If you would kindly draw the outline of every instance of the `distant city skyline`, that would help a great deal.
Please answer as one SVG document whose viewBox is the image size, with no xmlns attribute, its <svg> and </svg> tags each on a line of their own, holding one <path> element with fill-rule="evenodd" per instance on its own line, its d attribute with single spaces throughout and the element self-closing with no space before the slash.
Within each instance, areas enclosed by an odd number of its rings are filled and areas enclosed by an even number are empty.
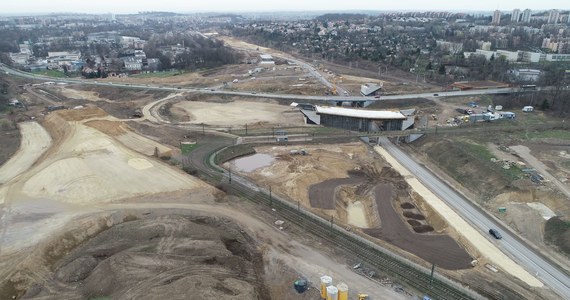
<svg viewBox="0 0 570 300">
<path fill-rule="evenodd" d="M 535 11 L 555 9 L 564 10 L 570 10 L 569 1 L 553 0 L 532 1 L 526 0 L 512 1 L 482 0 L 467 3 L 453 0 L 432 1 L 418 0 L 409 0 L 404 2 L 369 0 L 352 0 L 348 1 L 330 0 L 325 1 L 321 0 L 310 1 L 304 0 L 278 0 L 266 1 L 242 0 L 238 1 L 232 0 L 210 0 L 206 1 L 154 0 L 103 0 L 93 1 L 59 0 L 42 1 L 34 0 L 19 0 L 3 2 L 1 14 L 19 15 L 66 12 L 77 13 L 92 13 L 96 14 L 111 13 L 135 13 L 143 11 L 164 11 L 184 13 L 191 12 L 238 12 L 305 11 L 351 11 L 360 10 L 395 11 L 487 11 L 491 12 L 497 9 L 503 11 L 511 11 L 517 8 L 523 10 L 528 8 Z"/>
</svg>

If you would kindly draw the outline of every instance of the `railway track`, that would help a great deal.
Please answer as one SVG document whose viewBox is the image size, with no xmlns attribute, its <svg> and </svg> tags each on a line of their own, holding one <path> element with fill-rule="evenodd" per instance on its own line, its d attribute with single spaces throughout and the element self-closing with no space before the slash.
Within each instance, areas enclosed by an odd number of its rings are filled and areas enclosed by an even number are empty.
<svg viewBox="0 0 570 300">
<path fill-rule="evenodd" d="M 298 226 L 308 232 L 325 240 L 335 246 L 335 248 L 356 257 L 366 266 L 377 270 L 414 288 L 421 293 L 428 295 L 433 299 L 478 299 L 483 298 L 474 292 L 440 275 L 431 277 L 428 269 L 410 262 L 353 233 L 349 232 L 333 223 L 302 209 L 291 202 L 274 195 L 270 197 L 268 192 L 258 188 L 252 188 L 253 184 L 242 178 L 232 174 L 231 184 L 227 173 L 213 162 L 213 154 L 232 144 L 229 142 L 206 145 L 191 154 L 189 161 L 196 170 L 201 178 L 215 186 L 222 186 L 227 193 L 245 198 L 259 205 L 275 209 L 281 218 Z"/>
</svg>

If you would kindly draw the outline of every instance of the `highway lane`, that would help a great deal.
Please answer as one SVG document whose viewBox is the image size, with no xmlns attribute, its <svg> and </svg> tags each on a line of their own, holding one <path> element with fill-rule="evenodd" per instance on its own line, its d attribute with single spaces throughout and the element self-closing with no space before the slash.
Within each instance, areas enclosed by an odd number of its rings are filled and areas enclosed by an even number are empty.
<svg viewBox="0 0 570 300">
<path fill-rule="evenodd" d="M 252 97 L 281 99 L 285 99 L 295 101 L 305 101 L 309 100 L 320 101 L 329 101 L 333 102 L 340 101 L 369 101 L 398 100 L 419 98 L 442 97 L 464 96 L 528 92 L 523 91 L 518 88 L 505 88 L 478 90 L 454 91 L 448 91 L 432 93 L 421 93 L 413 94 L 391 95 L 383 96 L 379 98 L 359 96 L 312 96 L 285 94 L 259 93 L 252 92 L 226 91 L 207 88 L 188 88 L 142 84 L 99 82 L 95 79 L 88 79 L 54 78 L 24 72 L 10 68 L 0 63 L 0 70 L 10 75 L 45 81 L 60 83 L 77 84 L 97 86 L 105 86 L 121 88 L 155 90 L 185 92 L 193 92 L 205 94 L 245 96 Z"/>
<path fill-rule="evenodd" d="M 383 147 L 433 192 L 451 207 L 467 221 L 480 230 L 490 239 L 499 246 L 499 248 L 532 274 L 534 274 L 544 283 L 565 299 L 570 299 L 570 278 L 568 274 L 563 271 L 553 263 L 548 261 L 542 255 L 538 254 L 528 245 L 521 240 L 515 237 L 515 234 L 496 221 L 490 216 L 476 207 L 468 200 L 438 178 L 424 167 L 420 165 L 386 138 L 379 138 L 380 145 Z M 488 233 L 489 228 L 496 228 L 502 233 L 503 239 L 499 240 L 492 239 Z"/>
</svg>

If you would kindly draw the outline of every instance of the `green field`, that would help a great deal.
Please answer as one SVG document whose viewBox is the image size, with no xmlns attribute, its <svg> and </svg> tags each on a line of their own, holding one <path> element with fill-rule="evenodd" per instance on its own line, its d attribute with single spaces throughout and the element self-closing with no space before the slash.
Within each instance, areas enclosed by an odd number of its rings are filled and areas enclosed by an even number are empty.
<svg viewBox="0 0 570 300">
<path fill-rule="evenodd" d="M 546 222 L 544 232 L 545 230 L 544 237 L 546 241 L 557 246 L 565 255 L 570 255 L 570 222 L 562 220 L 558 217 L 553 217 Z"/>
<path fill-rule="evenodd" d="M 198 144 L 181 144 L 180 146 L 181 152 L 183 155 L 187 155 L 193 151 L 194 149 L 198 147 Z"/>
<path fill-rule="evenodd" d="M 539 131 L 529 132 L 528 134 L 528 138 L 531 139 L 552 138 L 559 139 L 570 140 L 570 131 L 566 130 L 547 130 L 545 131 Z"/>
<path fill-rule="evenodd" d="M 162 78 L 176 76 L 182 74 L 182 72 L 178 71 L 166 71 L 164 72 L 144 73 L 139 74 L 131 75 L 131 77 L 136 78 Z"/>
<path fill-rule="evenodd" d="M 51 77 L 60 78 L 64 78 L 68 77 L 62 71 L 54 70 L 43 70 L 41 71 L 36 71 L 32 72 L 33 74 L 46 76 Z"/>
</svg>

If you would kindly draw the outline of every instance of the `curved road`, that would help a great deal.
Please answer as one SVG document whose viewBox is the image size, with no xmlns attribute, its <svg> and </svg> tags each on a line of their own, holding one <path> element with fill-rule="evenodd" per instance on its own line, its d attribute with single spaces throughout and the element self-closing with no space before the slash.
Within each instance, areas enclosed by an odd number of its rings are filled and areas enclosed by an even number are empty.
<svg viewBox="0 0 570 300">
<path fill-rule="evenodd" d="M 543 282 L 565 299 L 570 299 L 570 279 L 569 275 L 560 269 L 554 264 L 548 261 L 519 239 L 515 237 L 511 231 L 504 227 L 486 213 L 476 207 L 468 200 L 438 178 L 424 167 L 420 165 L 386 138 L 382 136 L 379 140 L 380 145 L 387 151 L 412 173 L 434 193 L 451 207 L 467 221 L 480 230 L 485 233 L 491 228 L 499 228 L 504 239 L 492 241 L 499 245 L 497 246 L 532 274 L 534 274 Z"/>
<path fill-rule="evenodd" d="M 505 88 L 478 90 L 454 91 L 431 93 L 422 93 L 384 96 L 378 98 L 359 96 L 311 96 L 287 94 L 258 93 L 250 92 L 228 91 L 219 90 L 208 88 L 188 88 L 138 84 L 99 82 L 94 79 L 84 79 L 56 78 L 33 74 L 10 68 L 4 64 L 0 64 L 0 70 L 6 74 L 38 80 L 60 83 L 79 84 L 97 86 L 104 86 L 124 88 L 153 90 L 157 90 L 179 92 L 196 92 L 205 94 L 245 96 L 253 97 L 283 99 L 298 101 L 310 100 L 321 101 L 370 101 L 395 100 L 434 97 L 469 96 L 474 95 L 503 94 L 525 92 L 517 88 Z"/>
<path fill-rule="evenodd" d="M 411 171 L 417 173 L 421 181 L 458 212 L 465 219 L 484 232 L 487 232 L 489 228 L 502 228 L 504 239 L 500 243 L 502 249 L 508 253 L 528 270 L 535 274 L 561 296 L 570 299 L 570 277 L 553 263 L 549 262 L 535 252 L 527 245 L 515 237 L 507 230 L 488 215 L 474 207 L 470 202 L 414 161 L 403 152 L 392 144 L 385 137 L 379 140 L 383 146 L 407 168 Z M 381 100 L 367 97 L 325 96 L 280 95 L 262 93 L 254 94 L 246 92 L 213 91 L 209 89 L 167 87 L 144 85 L 101 83 L 92 80 L 74 79 L 59 79 L 35 75 L 10 68 L 0 63 L 0 69 L 7 74 L 39 80 L 77 84 L 126 88 L 188 92 L 198 92 L 206 94 L 234 95 L 255 97 L 274 98 L 296 100 L 339 101 L 370 101 L 408 99 L 430 97 L 441 97 L 524 92 L 516 88 L 441 92 L 437 92 L 438 96 L 432 93 L 383 96 Z"/>
</svg>

